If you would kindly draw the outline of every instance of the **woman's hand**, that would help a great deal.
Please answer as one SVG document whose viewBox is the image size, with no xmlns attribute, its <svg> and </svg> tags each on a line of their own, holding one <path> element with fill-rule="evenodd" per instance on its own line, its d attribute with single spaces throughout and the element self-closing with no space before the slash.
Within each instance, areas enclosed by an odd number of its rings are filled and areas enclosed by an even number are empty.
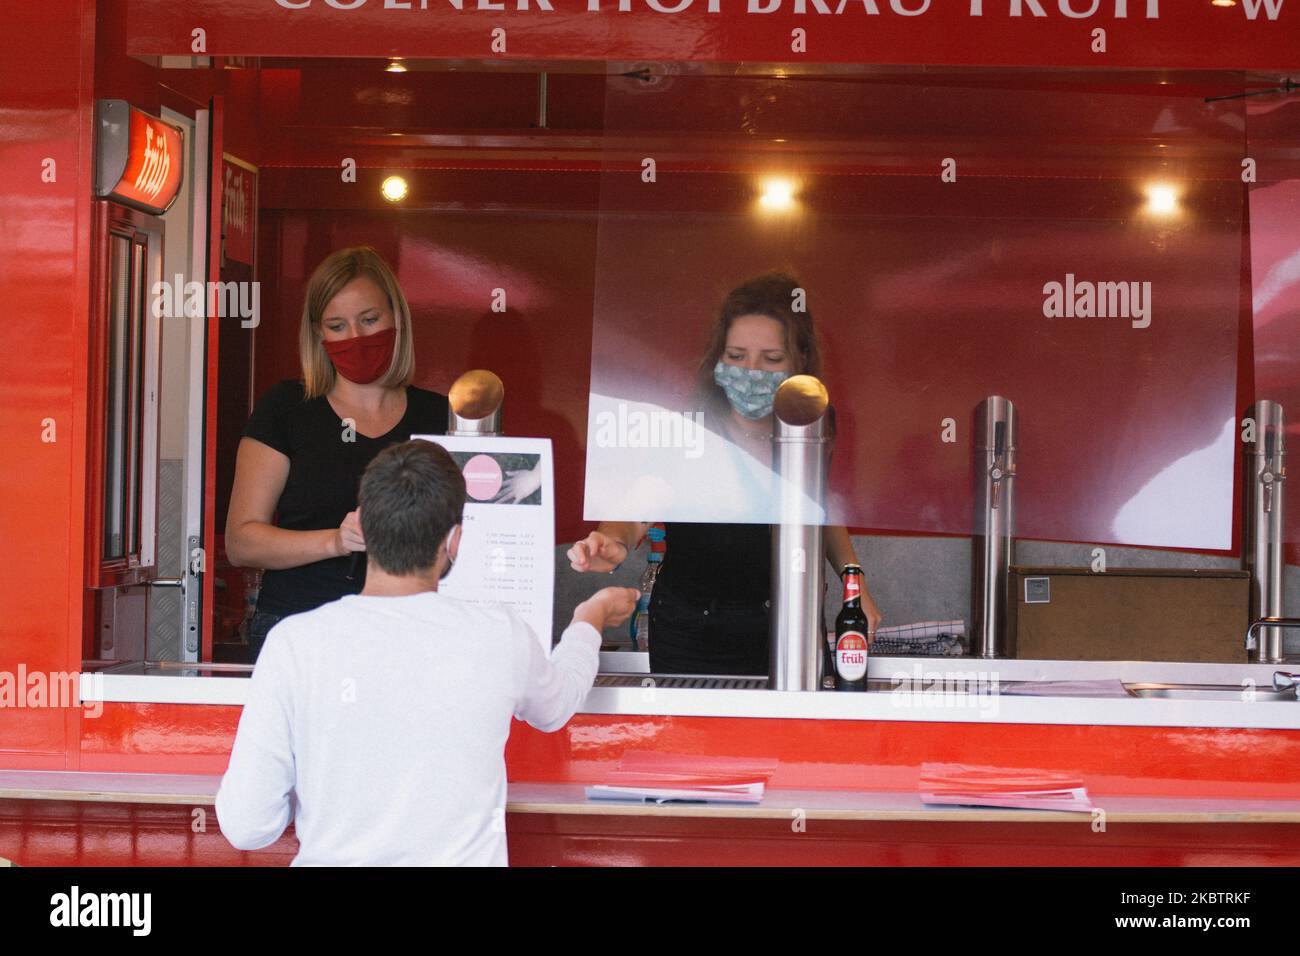
<svg viewBox="0 0 1300 956">
<path fill-rule="evenodd" d="M 542 472 L 540 463 L 532 469 L 510 470 L 506 473 L 508 477 L 504 480 L 501 491 L 494 501 L 504 503 L 517 503 L 527 498 L 541 487 L 542 481 Z"/>
<path fill-rule="evenodd" d="M 580 572 L 610 572 L 628 557 L 628 549 L 625 543 L 598 531 L 593 531 L 584 539 L 575 543 L 567 552 L 572 568 Z"/>
<path fill-rule="evenodd" d="M 360 510 L 354 510 L 346 515 L 336 532 L 336 549 L 340 556 L 345 556 L 353 552 L 366 550 L 360 519 Z"/>
<path fill-rule="evenodd" d="M 875 633 L 883 618 L 882 614 L 864 585 L 861 595 L 861 608 L 868 621 L 868 646 L 870 647 L 875 638 Z"/>
</svg>

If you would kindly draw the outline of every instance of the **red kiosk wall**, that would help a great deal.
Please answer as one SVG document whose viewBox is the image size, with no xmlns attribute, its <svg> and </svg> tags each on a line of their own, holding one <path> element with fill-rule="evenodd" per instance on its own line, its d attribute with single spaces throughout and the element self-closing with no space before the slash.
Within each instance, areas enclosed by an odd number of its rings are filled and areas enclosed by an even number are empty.
<svg viewBox="0 0 1300 956">
<path fill-rule="evenodd" d="M 0 583 L 0 616 L 5 632 L 0 644 L 0 670 L 12 675 L 43 673 L 48 677 L 80 669 L 84 587 L 84 527 L 87 365 L 91 208 L 92 63 L 96 5 L 94 0 L 52 0 L 38 5 L 16 4 L 6 10 L 8 25 L 0 34 L 0 162 L 7 172 L 0 180 L 0 202 L 4 223 L 0 233 L 0 296 L 10 317 L 8 342 L 0 353 L 0 445 L 5 451 L 0 473 L 0 539 L 15 561 Z M 0 758 L 7 767 L 33 769 L 75 769 L 79 710 L 15 707 L 0 722 Z"/>
<path fill-rule="evenodd" d="M 0 160 L 7 172 L 1 179 L 0 294 L 13 321 L 10 340 L 0 352 L 0 446 L 5 449 L 0 475 L 0 538 L 16 559 L 14 572 L 0 580 L 1 672 L 15 680 L 40 674 L 46 681 L 79 672 L 87 611 L 84 562 L 87 465 L 87 407 L 91 247 L 94 103 L 97 98 L 122 98 L 155 115 L 164 104 L 189 113 L 229 87 L 235 97 L 253 75 L 236 76 L 235 71 L 167 71 L 167 89 L 160 86 L 160 71 L 125 55 L 125 9 L 115 0 L 49 0 L 38 5 L 10 4 L 5 8 L 6 28 L 0 32 Z M 22 707 L 6 707 L 0 726 L 0 766 L 17 769 L 79 770 L 80 752 L 76 742 L 85 724 L 80 708 Z M 246 148 L 255 142 L 255 112 L 233 111 L 230 140 Z"/>
</svg>

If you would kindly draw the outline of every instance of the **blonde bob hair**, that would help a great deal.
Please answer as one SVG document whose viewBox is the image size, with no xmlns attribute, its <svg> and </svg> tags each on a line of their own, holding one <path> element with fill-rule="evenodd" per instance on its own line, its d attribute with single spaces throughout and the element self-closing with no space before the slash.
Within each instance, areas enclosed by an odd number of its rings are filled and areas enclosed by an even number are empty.
<svg viewBox="0 0 1300 956">
<path fill-rule="evenodd" d="M 336 250 L 317 266 L 310 278 L 305 292 L 299 339 L 300 358 L 306 399 L 327 394 L 335 383 L 335 368 L 323 346 L 321 325 L 327 305 L 348 284 L 361 276 L 370 277 L 386 295 L 394 318 L 396 333 L 393 359 L 388 369 L 375 383 L 388 388 L 404 387 L 410 384 L 414 370 L 412 327 L 408 303 L 391 268 L 375 250 L 367 245 Z"/>
</svg>

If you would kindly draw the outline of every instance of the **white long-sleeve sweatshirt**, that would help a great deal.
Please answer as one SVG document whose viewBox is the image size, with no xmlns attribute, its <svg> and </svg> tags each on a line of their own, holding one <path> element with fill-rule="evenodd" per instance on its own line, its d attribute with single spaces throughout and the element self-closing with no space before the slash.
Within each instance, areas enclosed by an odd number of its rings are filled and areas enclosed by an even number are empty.
<svg viewBox="0 0 1300 956">
<path fill-rule="evenodd" d="M 589 623 L 571 623 L 549 656 L 527 624 L 505 606 L 481 607 L 431 592 L 399 597 L 351 595 L 311 611 L 284 619 L 271 630 L 255 668 L 229 764 L 215 802 L 221 830 L 234 847 L 250 851 L 274 843 L 293 819 L 301 848 L 292 865 L 506 865 L 505 827 L 506 777 L 504 750 L 513 715 L 548 733 L 563 727 L 584 699 L 598 670 L 600 635 Z"/>
</svg>

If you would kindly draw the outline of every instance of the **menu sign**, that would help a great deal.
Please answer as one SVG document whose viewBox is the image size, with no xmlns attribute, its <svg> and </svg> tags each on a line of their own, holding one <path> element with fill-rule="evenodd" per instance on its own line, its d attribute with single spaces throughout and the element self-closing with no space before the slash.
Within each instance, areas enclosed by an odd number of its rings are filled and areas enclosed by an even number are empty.
<svg viewBox="0 0 1300 956">
<path fill-rule="evenodd" d="M 415 435 L 411 437 L 438 443 L 450 453 L 465 477 L 467 496 L 459 551 L 452 571 L 439 586 L 440 593 L 476 604 L 504 604 L 514 610 L 533 630 L 545 651 L 551 650 L 555 547 L 552 445 L 549 439 L 473 436 Z"/>
<path fill-rule="evenodd" d="M 111 198 L 153 214 L 165 212 L 179 193 L 183 167 L 183 141 L 180 129 L 130 106 L 125 100 L 100 100 L 97 107 L 96 174 L 96 196 Z"/>
</svg>

